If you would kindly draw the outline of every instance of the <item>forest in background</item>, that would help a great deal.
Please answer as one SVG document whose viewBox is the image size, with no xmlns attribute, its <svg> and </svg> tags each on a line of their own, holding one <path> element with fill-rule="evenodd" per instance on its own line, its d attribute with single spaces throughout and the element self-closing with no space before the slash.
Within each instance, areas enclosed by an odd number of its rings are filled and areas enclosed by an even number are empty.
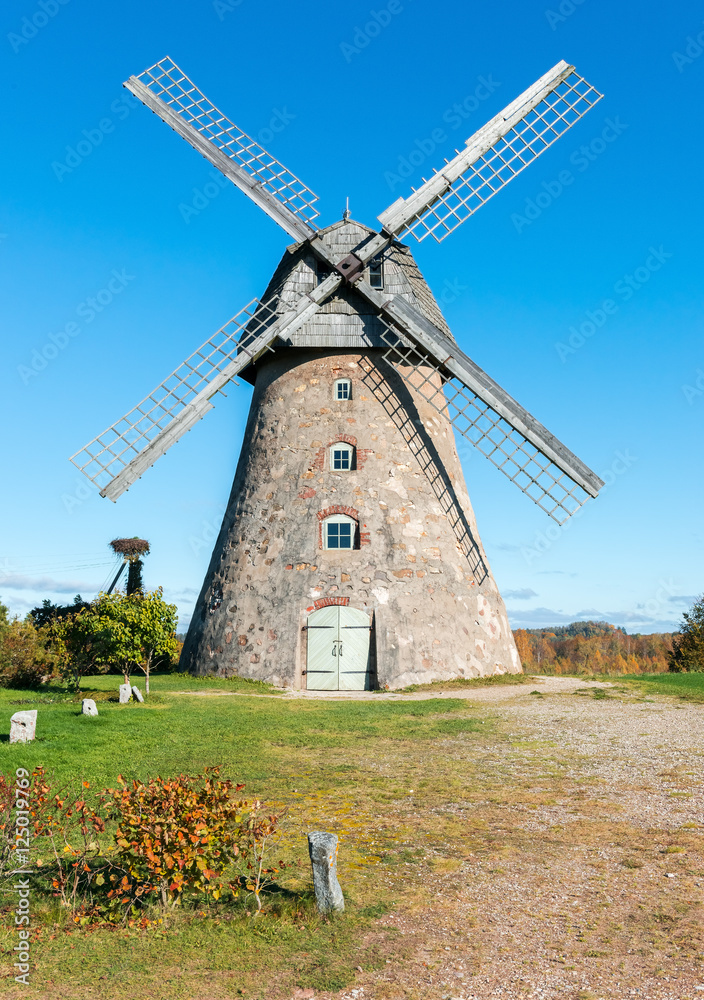
<svg viewBox="0 0 704 1000">
<path fill-rule="evenodd" d="M 603 621 L 573 622 L 568 626 L 537 629 L 518 629 L 513 633 L 519 655 L 525 672 L 560 675 L 578 673 L 601 674 L 630 674 L 667 672 L 674 633 L 628 634 L 621 628 Z"/>
</svg>

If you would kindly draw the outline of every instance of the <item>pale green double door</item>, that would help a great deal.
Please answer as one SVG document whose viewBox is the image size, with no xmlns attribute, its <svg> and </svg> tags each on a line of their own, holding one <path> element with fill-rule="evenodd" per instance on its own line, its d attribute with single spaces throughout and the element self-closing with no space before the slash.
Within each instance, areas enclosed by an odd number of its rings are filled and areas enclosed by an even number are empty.
<svg viewBox="0 0 704 1000">
<path fill-rule="evenodd" d="M 309 615 L 307 629 L 307 689 L 312 690 L 365 690 L 370 688 L 370 620 L 368 615 L 359 610 L 347 607 L 329 606 L 318 610 Z"/>
</svg>

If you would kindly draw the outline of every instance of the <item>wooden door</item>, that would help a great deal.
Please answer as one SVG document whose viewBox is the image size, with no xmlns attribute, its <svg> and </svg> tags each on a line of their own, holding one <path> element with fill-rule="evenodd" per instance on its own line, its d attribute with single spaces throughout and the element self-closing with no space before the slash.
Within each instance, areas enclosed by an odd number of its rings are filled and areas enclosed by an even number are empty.
<svg viewBox="0 0 704 1000">
<path fill-rule="evenodd" d="M 357 609 L 346 607 L 340 607 L 338 656 L 339 690 L 367 690 L 370 686 L 370 620 L 367 614 Z"/>
<path fill-rule="evenodd" d="M 362 611 L 353 608 L 332 606 L 320 609 L 309 616 L 307 629 L 308 643 L 306 676 L 308 690 L 364 690 L 369 688 L 370 658 L 370 617 Z"/>
<path fill-rule="evenodd" d="M 339 608 L 334 606 L 319 609 L 308 616 L 307 637 L 307 690 L 338 690 L 338 661 L 337 648 L 339 644 Z"/>
</svg>

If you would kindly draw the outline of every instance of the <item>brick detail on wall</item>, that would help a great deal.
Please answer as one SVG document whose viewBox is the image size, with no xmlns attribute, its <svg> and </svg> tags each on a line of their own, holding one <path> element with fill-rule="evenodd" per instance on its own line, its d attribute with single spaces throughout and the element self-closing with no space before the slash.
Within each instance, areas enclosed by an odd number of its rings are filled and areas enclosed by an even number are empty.
<svg viewBox="0 0 704 1000">
<path fill-rule="evenodd" d="M 326 454 L 333 445 L 340 443 L 345 443 L 351 445 L 355 450 L 355 465 L 356 469 L 362 469 L 369 456 L 374 455 L 374 449 L 359 449 L 357 446 L 357 438 L 352 435 L 341 433 L 329 441 L 327 446 L 317 449 L 310 467 L 311 471 L 317 471 L 321 472 L 325 470 L 326 462 Z"/>
<path fill-rule="evenodd" d="M 316 600 L 312 606 L 307 608 L 306 611 L 309 612 L 330 606 L 348 606 L 350 601 L 350 597 L 327 597 Z"/>
<path fill-rule="evenodd" d="M 374 455 L 375 453 L 374 449 L 357 449 L 355 454 L 356 456 L 356 466 L 358 470 L 363 469 L 366 462 L 369 457 Z"/>
<path fill-rule="evenodd" d="M 317 513 L 318 520 L 321 522 L 329 516 L 337 514 L 342 514 L 350 517 L 359 522 L 359 511 L 356 509 L 348 506 L 340 505 L 335 505 L 322 510 Z"/>
</svg>

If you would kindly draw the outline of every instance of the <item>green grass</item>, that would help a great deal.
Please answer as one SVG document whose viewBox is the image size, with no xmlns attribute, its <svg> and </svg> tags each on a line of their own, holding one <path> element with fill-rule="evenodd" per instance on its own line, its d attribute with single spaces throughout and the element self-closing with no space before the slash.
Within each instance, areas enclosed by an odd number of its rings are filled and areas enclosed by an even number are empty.
<svg viewBox="0 0 704 1000">
<path fill-rule="evenodd" d="M 154 678 L 151 696 L 143 703 L 118 704 L 116 693 L 119 677 L 87 678 L 79 697 L 55 691 L 37 693 L 0 690 L 0 709 L 7 717 L 22 707 L 38 709 L 37 738 L 32 744 L 2 745 L 4 767 L 43 765 L 60 784 L 79 778 L 101 786 L 114 781 L 120 772 L 126 778 L 197 770 L 216 764 L 223 765 L 223 775 L 246 781 L 257 794 L 280 795 L 288 786 L 287 777 L 274 765 L 282 757 L 281 751 L 336 749 L 358 745 L 360 741 L 382 737 L 388 740 L 429 739 L 475 730 L 477 723 L 468 716 L 464 700 L 448 699 L 406 703 L 379 701 L 286 701 L 275 698 L 230 697 L 203 694 L 200 685 L 192 693 L 178 694 L 173 691 L 173 676 Z M 82 697 L 95 697 L 99 711 L 99 717 L 82 716 L 80 702 Z"/>
<path fill-rule="evenodd" d="M 623 676 L 619 679 L 637 684 L 643 693 L 649 695 L 654 694 L 674 696 L 687 701 L 698 703 L 704 703 L 704 673 L 672 673 L 668 673 L 633 675 Z"/>
<path fill-rule="evenodd" d="M 28 745 L 0 743 L 3 771 L 43 764 L 55 783 L 91 781 L 91 792 L 115 784 L 118 773 L 128 777 L 170 776 L 221 763 L 223 777 L 246 781 L 245 796 L 261 798 L 272 811 L 287 809 L 275 855 L 289 861 L 278 892 L 267 897 L 262 917 L 247 916 L 251 901 L 215 906 L 209 913 L 184 909 L 151 929 L 84 929 L 73 926 L 51 900 L 32 897 L 36 956 L 30 989 L 12 983 L 11 950 L 15 943 L 11 899 L 3 899 L 0 921 L 0 975 L 8 1000 L 96 1000 L 223 1000 L 240 997 L 289 1000 L 298 988 L 323 993 L 350 988 L 358 966 L 380 981 L 379 969 L 401 974 L 419 943 L 385 926 L 384 914 L 394 907 L 402 915 L 442 914 L 468 883 L 476 859 L 529 871 L 537 865 L 562 865 L 566 852 L 620 840 L 626 859 L 640 858 L 640 837 L 647 866 L 659 863 L 662 837 L 637 832 L 604 816 L 604 801 L 577 779 L 580 761 L 545 739 L 526 740 L 489 707 L 471 706 L 464 697 L 359 701 L 265 697 L 266 686 L 172 675 L 155 677 L 146 704 L 117 704 L 118 676 L 87 678 L 78 697 L 54 687 L 37 693 L 0 690 L 0 733 L 7 733 L 9 717 L 19 707 L 38 708 L 37 741 Z M 312 829 L 332 830 L 340 836 L 339 873 L 347 904 L 346 913 L 324 921 L 314 911 L 305 833 Z M 704 694 L 704 675 L 643 675 L 616 680 L 637 696 Z M 538 836 L 524 824 L 528 811 L 557 803 L 580 812 L 570 825 L 553 825 Z M 661 901 L 658 879 L 640 887 L 650 893 L 639 932 L 650 934 L 647 914 Z M 676 845 L 699 851 L 698 828 L 678 832 Z M 80 715 L 80 698 L 95 697 L 101 715 L 94 719 Z M 584 919 L 601 920 L 601 909 L 587 902 Z M 535 678 L 496 678 L 488 683 L 535 683 Z M 637 879 L 640 869 L 624 863 L 617 870 Z M 439 932 L 435 943 L 444 953 L 445 939 Z M 460 685 L 471 688 L 488 684 L 482 680 Z M 466 913 L 462 908 L 457 926 L 465 927 Z M 431 932 L 422 924 L 424 948 Z"/>
<path fill-rule="evenodd" d="M 207 766 L 222 765 L 222 776 L 246 782 L 245 797 L 259 797 L 274 810 L 288 809 L 277 850 L 292 865 L 281 884 L 285 893 L 269 897 L 263 915 L 255 920 L 245 914 L 246 899 L 229 911 L 223 906 L 206 919 L 185 911 L 175 916 L 167 930 L 79 930 L 48 899 L 34 898 L 34 919 L 41 925 L 33 987 L 7 996 L 60 997 L 70 982 L 72 997 L 93 997 L 99 980 L 102 1000 L 128 996 L 133 1000 L 159 995 L 161 1000 L 199 997 L 207 984 L 208 997 L 289 997 L 296 987 L 338 991 L 353 981 L 357 966 L 370 970 L 382 966 L 392 946 L 398 956 L 404 949 L 392 930 L 375 930 L 375 922 L 395 901 L 395 888 L 369 882 L 369 872 L 379 863 L 398 869 L 408 831 L 401 823 L 388 828 L 384 811 L 408 800 L 410 786 L 429 804 L 442 804 L 458 794 L 458 782 L 449 774 L 444 745 L 485 735 L 493 728 L 477 719 L 462 699 L 412 701 L 334 701 L 249 697 L 240 693 L 242 683 L 200 680 L 171 675 L 153 678 L 151 695 L 145 703 L 117 703 L 118 676 L 87 677 L 78 696 L 55 687 L 40 692 L 0 690 L 1 731 L 7 732 L 10 715 L 21 707 L 38 709 L 37 739 L 29 744 L 0 743 L 0 759 L 5 773 L 42 764 L 55 786 L 90 784 L 88 796 L 125 778 L 194 773 Z M 346 912 L 330 922 L 319 918 L 313 909 L 305 832 L 317 828 L 333 830 L 341 836 L 340 872 L 348 906 Z M 14 941 L 7 900 L 0 935 L 0 976 L 11 974 L 7 959 Z M 81 697 L 95 697 L 100 715 L 96 718 L 81 715 Z"/>
<path fill-rule="evenodd" d="M 199 691 L 208 692 L 219 691 L 233 693 L 266 694 L 282 695 L 283 691 L 264 682 L 237 677 L 224 678 L 220 677 L 196 677 L 186 673 L 153 674 L 150 680 L 151 692 L 166 692 Z M 117 696 L 118 686 L 124 682 L 121 675 L 108 674 L 84 678 L 81 683 L 81 697 L 89 697 L 88 689 L 104 692 L 110 692 Z M 131 683 L 137 686 L 144 692 L 145 684 L 144 675 L 140 672 L 132 674 Z"/>
</svg>

